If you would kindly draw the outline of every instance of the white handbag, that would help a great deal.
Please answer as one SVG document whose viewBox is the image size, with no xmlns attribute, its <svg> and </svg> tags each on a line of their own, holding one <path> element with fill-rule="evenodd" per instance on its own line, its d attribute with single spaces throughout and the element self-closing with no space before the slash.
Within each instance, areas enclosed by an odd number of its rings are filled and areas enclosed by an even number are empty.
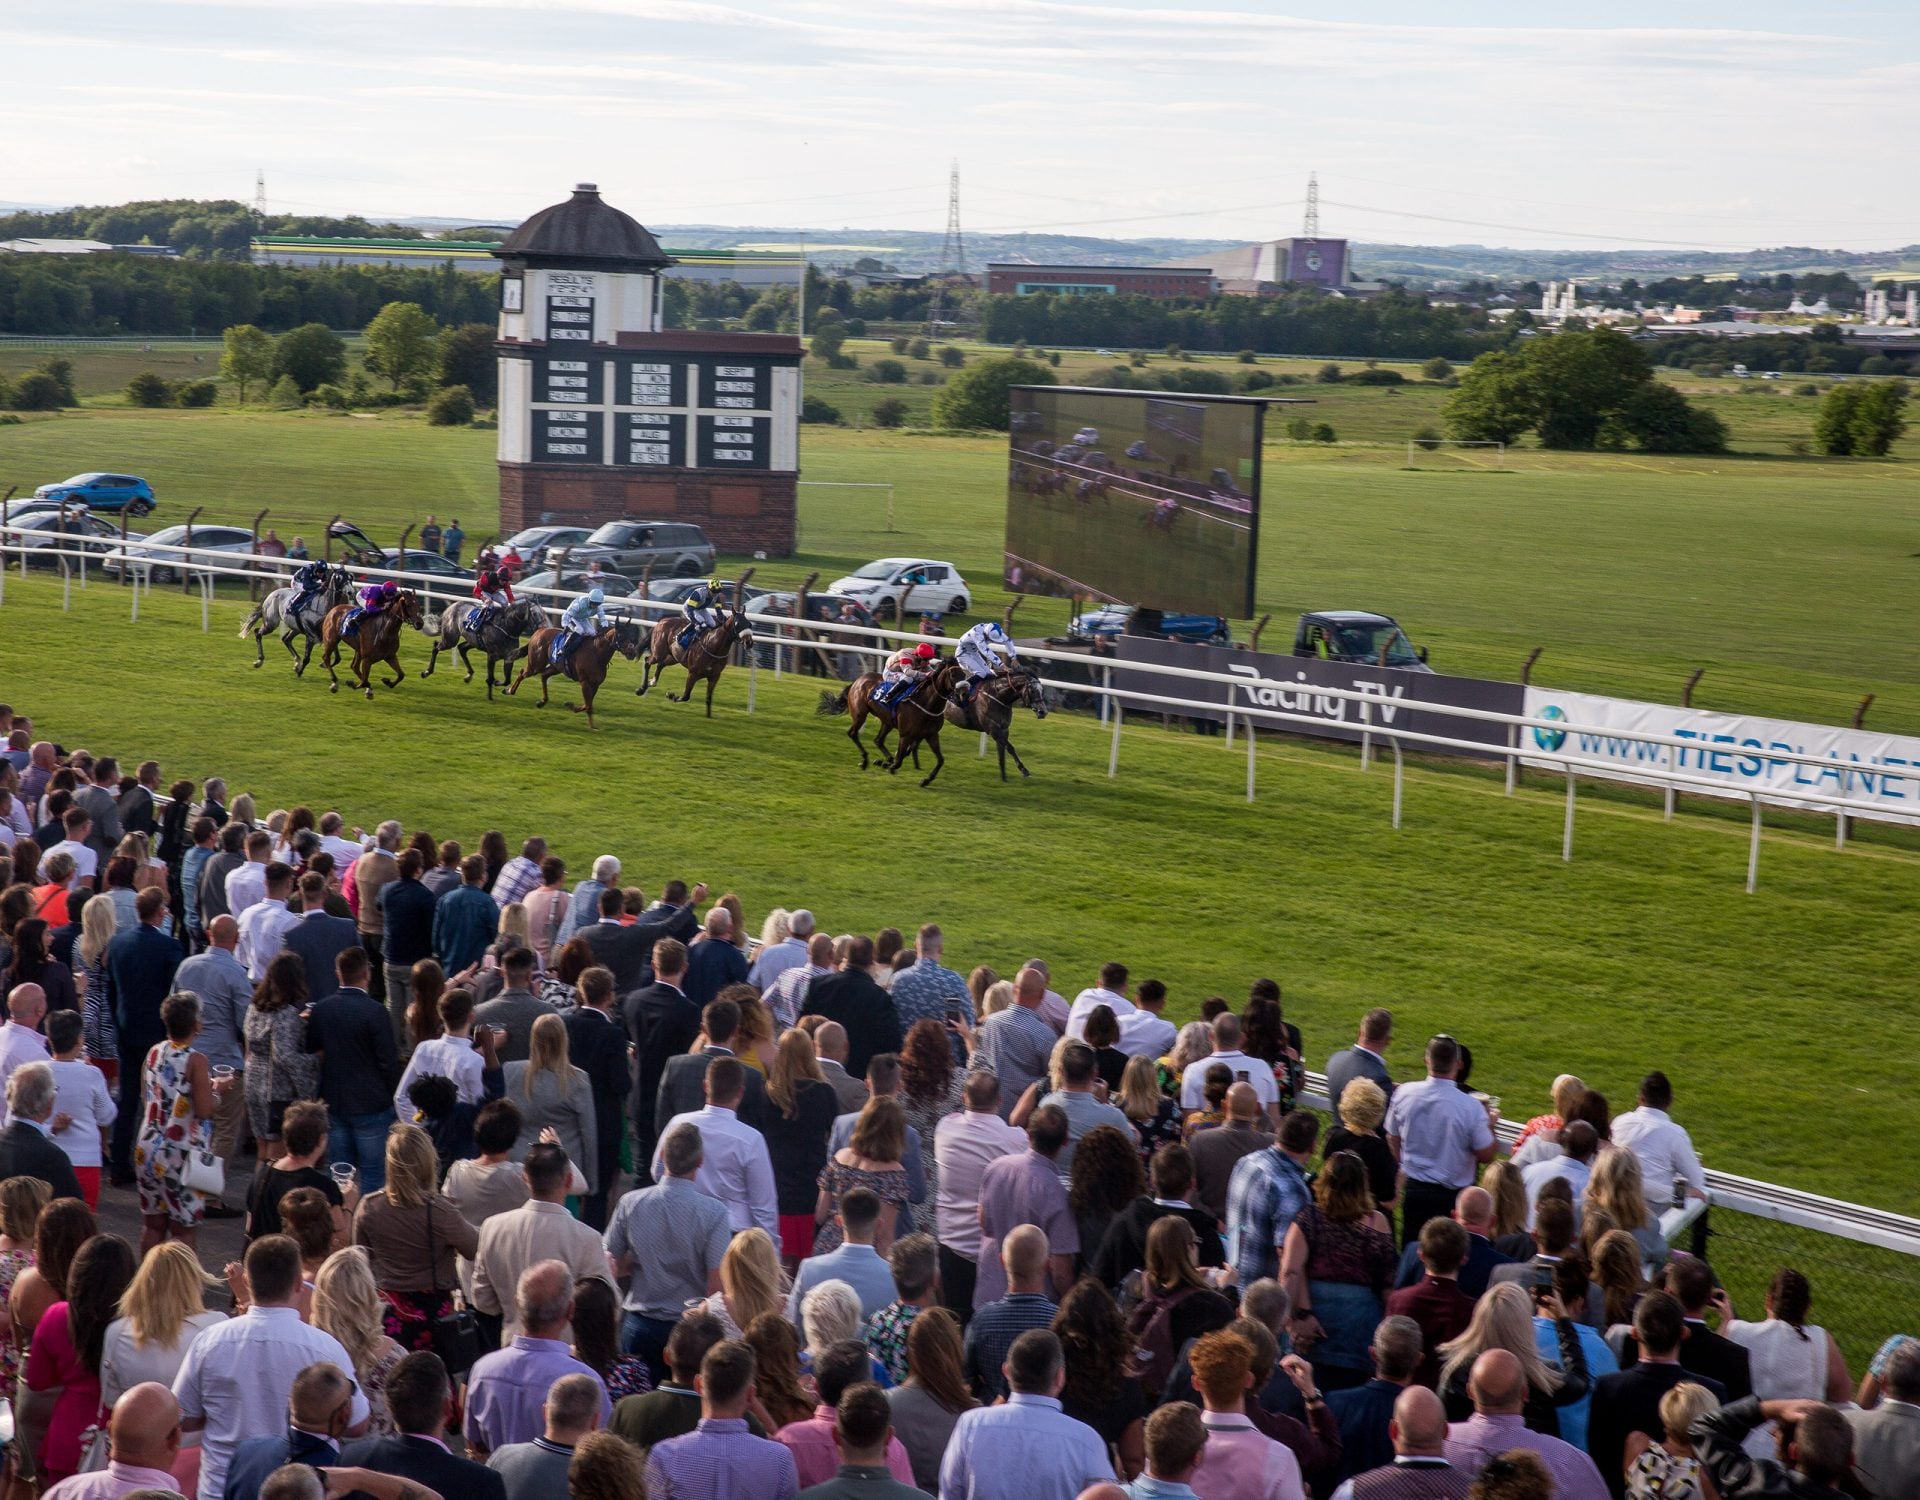
<svg viewBox="0 0 1920 1500">
<path fill-rule="evenodd" d="M 224 1160 L 210 1150 L 190 1149 L 186 1152 L 179 1179 L 184 1187 L 210 1197 L 219 1197 L 224 1191 Z"/>
</svg>

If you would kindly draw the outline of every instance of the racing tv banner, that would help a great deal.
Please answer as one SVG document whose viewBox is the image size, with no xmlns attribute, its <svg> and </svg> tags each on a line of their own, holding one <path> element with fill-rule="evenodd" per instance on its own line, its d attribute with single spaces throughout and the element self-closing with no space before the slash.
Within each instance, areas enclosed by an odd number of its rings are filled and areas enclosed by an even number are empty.
<svg viewBox="0 0 1920 1500">
<path fill-rule="evenodd" d="M 1124 690 L 1208 701 L 1218 706 L 1210 711 L 1188 711 L 1187 716 L 1223 722 L 1229 712 L 1254 715 L 1254 724 L 1294 733 L 1357 742 L 1367 730 L 1379 742 L 1396 730 L 1469 741 L 1503 753 L 1509 749 L 1507 726 L 1430 711 L 1421 705 L 1444 705 L 1510 714 L 1521 712 L 1523 691 L 1520 685 L 1271 653 L 1238 650 L 1126 635 L 1119 637 L 1115 686 Z M 1229 674 L 1247 679 L 1243 684 L 1205 682 L 1126 670 L 1127 662 L 1147 662 Z M 1262 709 L 1312 717 L 1314 724 L 1282 723 L 1257 717 Z M 1378 700 L 1366 704 L 1325 694 L 1326 687 L 1354 691 Z M 1407 749 L 1466 754 L 1474 752 L 1408 742 Z M 1153 713 L 1153 704 L 1128 705 L 1138 712 Z"/>
<path fill-rule="evenodd" d="M 1526 744 L 1607 762 L 1606 768 L 1583 768 L 1581 773 L 1641 784 L 1654 784 L 1644 770 L 1671 769 L 1724 784 L 1726 796 L 1744 799 L 1757 792 L 1766 804 L 1833 812 L 1796 796 L 1797 792 L 1848 798 L 1856 817 L 1920 825 L 1920 738 L 1722 713 L 1530 687 L 1524 696 L 1527 717 L 1564 720 L 1583 729 L 1526 729 Z M 1623 737 L 1622 732 L 1652 733 L 1696 742 L 1684 748 L 1648 744 Z M 1779 759 L 1779 751 L 1821 756 L 1826 764 L 1816 765 Z M 1561 763 L 1523 757 L 1523 763 L 1558 770 Z M 1712 796 L 1713 788 L 1688 788 Z"/>
</svg>

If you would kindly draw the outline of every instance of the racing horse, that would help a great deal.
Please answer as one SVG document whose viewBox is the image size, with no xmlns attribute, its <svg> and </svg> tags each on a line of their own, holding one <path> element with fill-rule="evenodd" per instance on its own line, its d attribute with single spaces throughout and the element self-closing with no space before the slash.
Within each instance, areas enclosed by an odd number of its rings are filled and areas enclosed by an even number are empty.
<svg viewBox="0 0 1920 1500">
<path fill-rule="evenodd" d="M 476 637 L 464 623 L 469 607 L 457 604 L 426 620 L 426 628 L 434 643 L 428 667 L 422 673 L 423 678 L 433 675 L 439 653 L 456 651 L 465 669 L 465 681 L 470 683 L 473 673 L 469 653 L 476 645 L 486 653 L 488 700 L 493 701 L 496 662 L 505 662 L 505 671 L 499 685 L 505 688 L 511 680 L 514 661 L 523 653 L 520 641 L 546 623 L 545 610 L 533 599 L 520 599 L 500 610 Z"/>
<path fill-rule="evenodd" d="M 423 615 L 417 594 L 409 589 L 400 589 L 391 602 L 360 617 L 353 640 L 353 658 L 350 671 L 369 700 L 374 696 L 371 680 L 372 667 L 383 663 L 392 667 L 395 675 L 382 681 L 390 689 L 398 686 L 406 675 L 397 655 L 404 626 L 423 629 Z M 330 678 L 330 692 L 337 693 L 340 683 L 335 668 L 341 654 L 345 619 L 352 606 L 342 602 L 329 610 L 322 627 L 323 661 Z"/>
<path fill-rule="evenodd" d="M 890 774 L 896 773 L 910 754 L 918 768 L 918 748 L 923 744 L 930 746 L 935 758 L 934 768 L 920 782 L 921 787 L 930 786 L 945 763 L 939 740 L 950 695 L 965 673 L 956 661 L 945 661 L 917 685 L 914 691 L 895 705 L 893 713 L 900 740 L 887 766 Z"/>
<path fill-rule="evenodd" d="M 679 638 L 687 623 L 679 617 L 665 616 L 654 623 L 643 669 L 643 681 L 635 693 L 643 697 L 669 665 L 683 665 L 688 673 L 685 690 L 679 695 L 668 693 L 669 701 L 690 702 L 694 688 L 703 680 L 706 685 L 705 716 L 711 717 L 714 689 L 731 656 L 735 643 L 751 647 L 754 639 L 742 612 L 733 610 L 720 623 L 697 634 L 687 648 L 680 647 Z"/>
<path fill-rule="evenodd" d="M 631 660 L 641 657 L 643 643 L 639 625 L 631 621 L 618 621 L 577 644 L 563 665 L 552 660 L 553 645 L 563 633 L 559 627 L 545 626 L 536 629 L 525 651 L 525 664 L 507 692 L 514 696 L 530 674 L 538 675 L 542 692 L 536 707 L 547 706 L 550 677 L 557 671 L 573 678 L 580 685 L 582 704 L 567 704 L 572 711 L 586 713 L 590 730 L 596 728 L 592 707 L 599 686 L 604 682 L 610 662 L 616 651 Z"/>
<path fill-rule="evenodd" d="M 1007 780 L 1006 760 L 1010 752 L 1023 778 L 1031 775 L 1009 740 L 1009 728 L 1016 707 L 1030 708 L 1037 718 L 1044 719 L 1049 711 L 1037 673 L 1023 665 L 988 677 L 965 702 L 949 697 L 944 712 L 945 719 L 960 728 L 985 733 L 998 747 L 1000 772 L 1003 782 Z"/>
<path fill-rule="evenodd" d="M 252 638 L 256 645 L 255 669 L 264 665 L 264 637 L 277 630 L 294 663 L 296 677 L 303 674 L 320 639 L 325 618 L 334 606 L 348 599 L 353 583 L 344 568 L 328 567 L 325 582 L 296 611 L 291 607 L 298 590 L 290 585 L 275 589 L 254 606 L 238 634 L 241 639 Z M 295 650 L 294 641 L 297 636 L 305 641 L 304 655 Z"/>
<path fill-rule="evenodd" d="M 866 719 L 872 717 L 880 726 L 873 748 L 883 766 L 891 759 L 886 742 L 897 726 L 896 706 L 879 702 L 876 693 L 883 680 L 879 672 L 865 672 L 858 677 L 837 695 L 823 689 L 815 712 L 821 717 L 836 717 L 842 714 L 850 714 L 851 722 L 846 734 L 860 751 L 862 771 L 869 767 L 870 758 L 860 731 Z M 922 687 L 938 676 L 944 667 L 938 666 L 922 680 Z M 937 706 L 931 699 L 926 706 L 934 711 Z"/>
</svg>

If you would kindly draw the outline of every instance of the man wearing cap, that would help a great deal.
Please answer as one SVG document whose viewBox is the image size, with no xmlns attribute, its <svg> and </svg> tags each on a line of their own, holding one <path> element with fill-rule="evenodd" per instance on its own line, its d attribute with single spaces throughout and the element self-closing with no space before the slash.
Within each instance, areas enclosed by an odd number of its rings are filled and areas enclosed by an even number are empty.
<svg viewBox="0 0 1920 1500">
<path fill-rule="evenodd" d="M 562 617 L 561 626 L 562 632 L 554 658 L 564 668 L 572 652 L 579 642 L 605 628 L 610 623 L 603 607 L 605 598 L 604 590 L 596 586 L 568 606 Z"/>
<path fill-rule="evenodd" d="M 918 683 L 931 671 L 937 655 L 935 647 L 929 642 L 922 642 L 897 652 L 886 663 L 877 697 L 879 702 L 890 707 L 913 692 Z"/>
</svg>

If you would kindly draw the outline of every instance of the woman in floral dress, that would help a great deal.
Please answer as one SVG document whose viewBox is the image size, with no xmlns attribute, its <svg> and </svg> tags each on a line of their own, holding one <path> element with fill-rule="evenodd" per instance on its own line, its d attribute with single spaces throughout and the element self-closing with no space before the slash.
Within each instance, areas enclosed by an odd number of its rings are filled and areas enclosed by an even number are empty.
<svg viewBox="0 0 1920 1500">
<path fill-rule="evenodd" d="M 21 1356 L 12 1337 L 10 1306 L 14 1282 L 21 1272 L 34 1264 L 34 1242 L 40 1213 L 50 1199 L 49 1185 L 40 1179 L 17 1175 L 0 1183 L 0 1392 L 11 1393 L 16 1390 Z"/>
<path fill-rule="evenodd" d="M 172 1237 L 192 1247 L 206 1206 L 203 1194 L 185 1186 L 182 1177 L 189 1152 L 208 1148 L 217 1096 L 207 1059 L 191 1047 L 200 1030 L 201 1015 L 198 997 L 186 991 L 169 995 L 160 1008 L 166 1039 L 149 1049 L 142 1071 L 143 1120 L 134 1155 L 143 1224 L 141 1254 Z"/>
<path fill-rule="evenodd" d="M 899 1209 L 907 1205 L 910 1192 L 901 1159 L 905 1142 L 905 1116 L 899 1101 L 889 1095 L 870 1099 L 856 1120 L 849 1145 L 830 1157 L 819 1176 L 814 1255 L 822 1255 L 844 1244 L 844 1232 L 837 1215 L 839 1199 L 854 1188 L 867 1188 L 881 1200 L 882 1210 L 873 1241 L 877 1253 L 886 1257 L 893 1242 Z"/>
</svg>

